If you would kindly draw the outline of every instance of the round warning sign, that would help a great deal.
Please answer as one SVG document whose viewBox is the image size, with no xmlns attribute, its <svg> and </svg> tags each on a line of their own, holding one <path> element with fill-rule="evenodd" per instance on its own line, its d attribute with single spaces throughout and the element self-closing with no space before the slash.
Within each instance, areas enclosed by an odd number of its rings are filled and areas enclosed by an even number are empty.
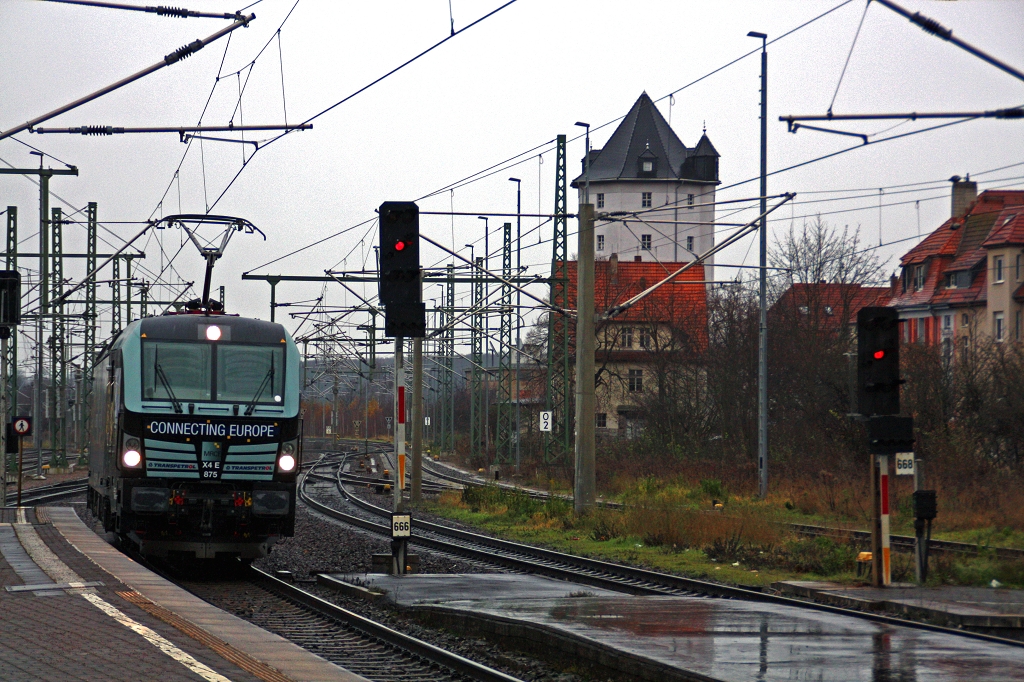
<svg viewBox="0 0 1024 682">
<path fill-rule="evenodd" d="M 31 420 L 26 417 L 16 417 L 13 422 L 13 431 L 19 436 L 28 436 L 31 432 Z"/>
</svg>

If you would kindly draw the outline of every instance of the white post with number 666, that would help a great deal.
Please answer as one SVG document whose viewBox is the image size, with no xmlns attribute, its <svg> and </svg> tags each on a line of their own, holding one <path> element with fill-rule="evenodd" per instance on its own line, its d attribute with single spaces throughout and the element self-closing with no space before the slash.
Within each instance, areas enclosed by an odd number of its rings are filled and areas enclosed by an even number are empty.
<svg viewBox="0 0 1024 682">
<path fill-rule="evenodd" d="M 396 538 L 411 537 L 411 515 L 407 514 L 392 514 L 392 537 Z"/>
<path fill-rule="evenodd" d="M 903 453 L 896 453 L 895 457 L 896 475 L 914 475 L 915 471 L 915 458 L 913 452 L 907 452 Z"/>
</svg>

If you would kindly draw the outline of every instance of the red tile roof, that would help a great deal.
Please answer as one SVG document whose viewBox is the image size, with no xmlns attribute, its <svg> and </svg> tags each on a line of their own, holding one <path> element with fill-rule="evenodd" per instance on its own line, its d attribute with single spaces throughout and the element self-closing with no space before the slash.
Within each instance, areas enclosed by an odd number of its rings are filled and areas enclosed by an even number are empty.
<svg viewBox="0 0 1024 682">
<path fill-rule="evenodd" d="M 996 219 L 992 231 L 983 244 L 984 247 L 995 247 L 1009 245 L 1024 245 L 1024 206 L 1016 206 L 1002 210 Z"/>
<path fill-rule="evenodd" d="M 789 288 L 772 307 L 771 312 L 776 313 L 783 311 L 807 316 L 808 321 L 822 328 L 838 330 L 840 325 L 855 322 L 858 311 L 865 307 L 888 305 L 891 298 L 891 287 L 872 287 L 859 284 L 829 283 L 796 283 Z M 807 312 L 803 312 L 802 308 L 806 308 Z"/>
<path fill-rule="evenodd" d="M 650 323 L 670 324 L 684 330 L 702 350 L 707 344 L 707 307 L 705 277 L 703 265 L 696 265 L 683 273 L 673 281 L 664 285 L 613 320 L 617 322 Z M 595 307 L 599 315 L 615 305 L 620 304 L 661 280 L 684 265 L 685 263 L 617 261 L 617 274 L 612 273 L 612 260 L 600 260 L 595 263 Z M 568 307 L 575 310 L 577 297 L 577 261 L 567 261 L 566 266 L 569 281 L 568 294 Z M 687 282 L 690 284 L 679 284 L 675 282 Z"/>
</svg>

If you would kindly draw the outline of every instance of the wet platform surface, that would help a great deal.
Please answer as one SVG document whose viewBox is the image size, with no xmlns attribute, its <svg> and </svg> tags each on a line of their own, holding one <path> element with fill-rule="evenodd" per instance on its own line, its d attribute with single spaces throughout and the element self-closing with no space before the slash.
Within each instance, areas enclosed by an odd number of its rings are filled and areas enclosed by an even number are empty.
<svg viewBox="0 0 1024 682">
<path fill-rule="evenodd" d="M 859 608 L 927 619 L 932 622 L 998 632 L 992 633 L 1019 639 L 1024 638 L 1024 590 L 945 586 L 941 587 L 893 586 L 885 588 L 846 586 L 828 582 L 806 581 L 784 581 L 772 585 L 785 593 L 852 608 Z"/>
<path fill-rule="evenodd" d="M 3 515 L 12 522 L 0 522 L 0 681 L 15 682 L 46 680 L 192 682 L 196 680 L 211 682 L 362 682 L 366 681 L 270 633 L 212 606 L 163 579 L 123 555 L 84 525 L 71 508 L 52 507 L 20 510 Z"/>
<path fill-rule="evenodd" d="M 795 680 L 895 682 L 900 681 L 1024 681 L 1024 648 L 913 628 L 886 625 L 862 619 L 795 607 L 714 598 L 627 596 L 535 576 L 484 575 L 471 576 L 411 575 L 399 578 L 373 574 L 346 577 L 350 581 L 386 590 L 388 599 L 413 610 L 431 614 L 442 622 L 457 623 L 460 617 L 489 618 L 509 633 L 508 624 L 520 624 L 548 638 L 554 647 L 564 649 L 569 639 L 595 646 L 595 652 L 620 651 L 682 672 L 694 674 L 690 679 L 739 680 Z"/>
</svg>

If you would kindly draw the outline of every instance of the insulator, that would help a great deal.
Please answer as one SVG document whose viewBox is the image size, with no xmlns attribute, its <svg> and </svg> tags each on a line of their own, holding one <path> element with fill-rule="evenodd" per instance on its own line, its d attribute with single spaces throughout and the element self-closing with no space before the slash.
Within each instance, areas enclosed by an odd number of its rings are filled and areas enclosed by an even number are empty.
<svg viewBox="0 0 1024 682">
<path fill-rule="evenodd" d="M 164 58 L 166 66 L 186 58 L 204 47 L 204 44 L 202 40 L 197 39 L 197 40 L 176 50 L 175 52 L 168 55 Z"/>
<path fill-rule="evenodd" d="M 163 16 L 172 16 L 186 18 L 190 15 L 187 9 L 163 6 L 159 6 L 155 8 L 157 14 Z"/>
<path fill-rule="evenodd" d="M 81 135 L 112 135 L 115 129 L 111 126 L 84 126 L 80 128 Z"/>
<path fill-rule="evenodd" d="M 912 18 L 913 22 L 918 24 L 925 31 L 947 40 L 952 36 L 952 30 L 945 28 L 935 20 L 924 16 L 919 13 L 915 13 Z"/>
</svg>

